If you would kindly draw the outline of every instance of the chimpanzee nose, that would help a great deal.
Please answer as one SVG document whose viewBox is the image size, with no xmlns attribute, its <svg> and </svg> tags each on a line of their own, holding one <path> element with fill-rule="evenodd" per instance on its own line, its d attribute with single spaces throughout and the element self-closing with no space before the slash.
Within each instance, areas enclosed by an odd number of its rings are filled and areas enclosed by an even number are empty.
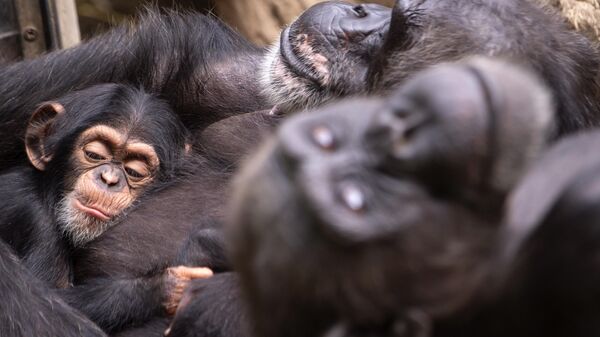
<svg viewBox="0 0 600 337">
<path fill-rule="evenodd" d="M 108 185 L 108 186 L 112 186 L 116 185 L 119 181 L 119 177 L 115 174 L 114 170 L 106 170 L 101 173 L 101 177 L 104 183 Z"/>
<path fill-rule="evenodd" d="M 375 4 L 367 4 L 355 5 L 339 1 L 329 1 L 315 5 L 303 13 L 293 24 L 293 31 L 298 32 L 304 32 L 308 29 L 313 29 L 320 32 L 335 44 L 335 41 L 341 37 L 361 36 L 363 38 L 373 33 L 386 31 L 389 27 L 389 23 L 391 18 L 391 9 L 387 7 Z"/>
<path fill-rule="evenodd" d="M 110 191 L 119 191 L 123 189 L 125 185 L 125 179 L 121 170 L 109 164 L 106 164 L 96 168 L 96 182 L 100 187 Z"/>
</svg>

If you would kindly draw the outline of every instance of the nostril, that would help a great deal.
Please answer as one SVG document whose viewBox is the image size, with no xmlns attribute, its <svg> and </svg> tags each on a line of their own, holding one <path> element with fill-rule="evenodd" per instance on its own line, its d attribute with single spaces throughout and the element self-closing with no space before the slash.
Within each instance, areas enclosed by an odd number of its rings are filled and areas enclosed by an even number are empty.
<svg viewBox="0 0 600 337">
<path fill-rule="evenodd" d="M 362 18 L 366 17 L 368 14 L 364 6 L 362 5 L 358 5 L 353 7 L 353 11 L 357 17 Z"/>
<path fill-rule="evenodd" d="M 328 151 L 333 151 L 336 146 L 336 140 L 333 131 L 329 128 L 325 126 L 321 125 L 312 129 L 312 133 L 311 135 L 314 142 L 322 149 Z"/>
<path fill-rule="evenodd" d="M 366 206 L 366 199 L 364 194 L 362 190 L 356 185 L 352 183 L 346 182 L 341 184 L 339 188 L 340 197 L 347 208 L 354 212 L 361 212 L 365 210 Z"/>
</svg>

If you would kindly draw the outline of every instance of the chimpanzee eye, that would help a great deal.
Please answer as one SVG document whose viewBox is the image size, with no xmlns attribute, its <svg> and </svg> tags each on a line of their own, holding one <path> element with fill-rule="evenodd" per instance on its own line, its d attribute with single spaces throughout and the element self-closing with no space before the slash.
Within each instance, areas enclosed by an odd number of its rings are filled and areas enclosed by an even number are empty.
<svg viewBox="0 0 600 337">
<path fill-rule="evenodd" d="M 141 173 L 140 173 L 133 169 L 128 167 L 125 167 L 125 170 L 128 176 L 135 179 L 141 179 L 145 177 L 145 175 Z"/>
<path fill-rule="evenodd" d="M 95 140 L 85 145 L 82 150 L 86 159 L 90 161 L 103 161 L 108 160 L 112 157 L 112 153 L 109 147 L 101 141 Z"/>
<path fill-rule="evenodd" d="M 124 169 L 128 177 L 134 181 L 141 180 L 151 175 L 151 171 L 143 160 L 134 159 L 132 160 L 126 161 L 124 165 Z"/>
<path fill-rule="evenodd" d="M 363 18 L 367 16 L 367 12 L 366 11 L 362 5 L 358 5 L 358 6 L 353 7 L 353 10 L 356 15 L 360 18 Z"/>
<path fill-rule="evenodd" d="M 86 157 L 87 158 L 94 161 L 100 161 L 105 160 L 107 159 L 103 156 L 94 152 L 85 150 L 84 153 Z"/>
</svg>

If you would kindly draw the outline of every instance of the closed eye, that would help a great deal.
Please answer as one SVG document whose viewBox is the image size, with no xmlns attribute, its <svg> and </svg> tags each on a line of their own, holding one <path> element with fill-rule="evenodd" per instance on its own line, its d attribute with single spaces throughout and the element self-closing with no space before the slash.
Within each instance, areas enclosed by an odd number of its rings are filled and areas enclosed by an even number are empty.
<svg viewBox="0 0 600 337">
<path fill-rule="evenodd" d="M 94 161 L 102 161 L 107 159 L 107 158 L 97 153 L 90 151 L 86 151 L 88 150 L 84 151 L 86 158 L 87 158 Z"/>
<path fill-rule="evenodd" d="M 134 181 L 139 181 L 146 178 L 150 176 L 152 172 L 146 163 L 146 161 L 137 159 L 133 159 L 124 163 L 124 168 L 125 172 L 130 179 Z"/>
<path fill-rule="evenodd" d="M 126 167 L 125 170 L 128 176 L 129 176 L 136 179 L 141 179 L 145 177 L 146 176 L 141 173 L 140 173 L 135 170 L 128 167 Z"/>
</svg>

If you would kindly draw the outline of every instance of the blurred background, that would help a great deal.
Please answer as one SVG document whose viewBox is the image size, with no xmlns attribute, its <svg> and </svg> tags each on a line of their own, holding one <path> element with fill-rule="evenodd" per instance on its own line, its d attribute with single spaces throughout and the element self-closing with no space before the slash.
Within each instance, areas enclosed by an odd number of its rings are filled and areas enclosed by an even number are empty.
<svg viewBox="0 0 600 337">
<path fill-rule="evenodd" d="M 112 26 L 131 19 L 146 6 L 153 6 L 211 13 L 221 18 L 252 41 L 260 45 L 265 45 L 275 40 L 281 27 L 289 23 L 305 9 L 324 0 L 0 0 L 0 64 L 13 62 L 25 58 L 31 58 L 50 50 L 69 47 L 103 32 Z M 558 9 L 570 24 L 597 42 L 600 35 L 600 0 L 535 0 L 551 9 Z M 377 3 L 391 7 L 395 0 L 348 0 L 355 3 L 366 2 Z"/>
</svg>

